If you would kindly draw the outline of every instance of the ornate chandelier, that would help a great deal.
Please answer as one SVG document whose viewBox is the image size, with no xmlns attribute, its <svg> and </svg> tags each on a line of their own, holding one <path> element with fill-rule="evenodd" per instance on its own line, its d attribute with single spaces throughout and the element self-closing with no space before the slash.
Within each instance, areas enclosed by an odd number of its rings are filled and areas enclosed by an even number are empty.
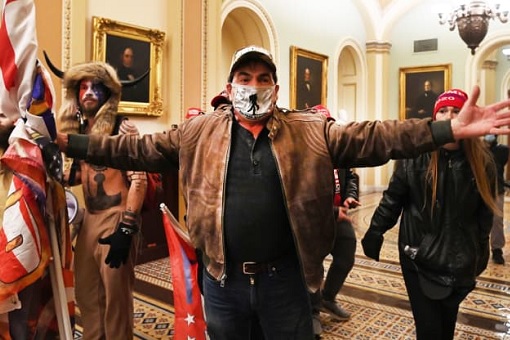
<svg viewBox="0 0 510 340">
<path fill-rule="evenodd" d="M 484 1 L 476 0 L 472 0 L 468 5 L 464 4 L 461 5 L 452 12 L 446 16 L 442 13 L 439 14 L 439 23 L 442 24 L 448 23 L 450 31 L 454 30 L 456 25 L 458 27 L 459 35 L 471 50 L 471 54 L 474 55 L 476 49 L 485 37 L 487 33 L 489 24 L 489 19 L 493 19 L 498 18 L 502 23 L 506 23 L 508 20 L 508 11 L 500 11 L 500 4 L 496 4 L 493 9 Z"/>
</svg>

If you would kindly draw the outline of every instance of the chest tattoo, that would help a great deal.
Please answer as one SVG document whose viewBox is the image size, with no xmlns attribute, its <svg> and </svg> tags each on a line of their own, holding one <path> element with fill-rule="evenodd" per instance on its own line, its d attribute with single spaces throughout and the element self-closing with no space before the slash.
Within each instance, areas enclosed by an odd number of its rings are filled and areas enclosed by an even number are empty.
<svg viewBox="0 0 510 340">
<path fill-rule="evenodd" d="M 116 194 L 112 195 L 108 195 L 105 190 L 104 186 L 105 176 L 101 171 L 97 166 L 95 169 L 97 172 L 93 178 L 96 184 L 96 196 L 92 196 L 92 192 L 90 182 L 90 176 L 87 180 L 88 190 L 89 194 L 86 198 L 88 206 L 90 210 L 95 211 L 105 210 L 112 207 L 120 205 L 122 198 L 120 192 Z"/>
</svg>

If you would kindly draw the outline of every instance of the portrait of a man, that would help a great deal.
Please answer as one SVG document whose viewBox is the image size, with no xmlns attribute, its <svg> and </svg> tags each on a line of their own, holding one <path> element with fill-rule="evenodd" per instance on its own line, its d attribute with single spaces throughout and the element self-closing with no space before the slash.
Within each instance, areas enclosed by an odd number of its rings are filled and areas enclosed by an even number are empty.
<svg viewBox="0 0 510 340">
<path fill-rule="evenodd" d="M 308 51 L 291 45 L 291 97 L 290 104 L 291 108 L 300 110 L 310 108 L 320 104 L 325 105 L 326 99 L 327 67 L 327 56 Z"/>
<path fill-rule="evenodd" d="M 438 95 L 442 93 L 449 88 L 451 80 L 451 65 L 437 65 L 433 66 L 427 66 L 411 68 L 400 68 L 400 89 L 401 93 L 400 114 L 400 119 L 417 118 L 427 118 L 432 117 L 434 105 Z"/>
<path fill-rule="evenodd" d="M 434 91 L 434 87 L 432 82 L 428 79 L 426 79 L 423 84 L 423 89 L 416 98 L 414 102 L 414 105 L 410 111 L 407 115 L 407 118 L 419 118 L 432 117 L 434 105 L 437 98 L 439 94 Z"/>
<path fill-rule="evenodd" d="M 321 104 L 321 80 L 319 76 L 318 82 L 312 74 L 311 67 L 305 66 L 303 70 L 303 74 L 301 80 L 298 80 L 297 97 L 297 109 L 301 109 L 310 108 L 316 105 Z"/>
<path fill-rule="evenodd" d="M 112 35 L 107 35 L 106 61 L 110 64 L 117 70 L 117 74 L 120 80 L 132 80 L 136 79 L 150 69 L 150 43 L 148 42 Z M 134 86 L 127 87 L 123 88 L 121 100 L 132 102 L 149 102 L 149 96 L 150 72 L 149 75 Z"/>
</svg>

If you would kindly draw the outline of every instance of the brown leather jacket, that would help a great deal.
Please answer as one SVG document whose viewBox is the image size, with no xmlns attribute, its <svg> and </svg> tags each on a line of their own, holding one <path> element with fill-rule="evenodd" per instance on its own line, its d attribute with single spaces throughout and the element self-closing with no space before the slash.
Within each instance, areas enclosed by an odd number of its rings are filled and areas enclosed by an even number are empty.
<svg viewBox="0 0 510 340">
<path fill-rule="evenodd" d="M 323 115 L 295 113 L 277 109 L 267 123 L 272 148 L 281 180 L 285 203 L 306 282 L 312 291 L 319 289 L 323 275 L 323 259 L 330 251 L 334 234 L 334 217 L 332 213 L 333 191 L 333 168 L 375 166 L 383 164 L 392 158 L 412 158 L 423 152 L 435 149 L 438 145 L 453 141 L 450 122 L 432 122 L 428 119 L 418 120 L 352 123 L 347 125 L 339 125 L 327 120 Z M 225 279 L 225 259 L 223 229 L 223 216 L 226 173 L 229 157 L 233 114 L 228 109 L 227 112 L 216 112 L 193 118 L 170 130 L 145 136 L 140 139 L 124 135 L 111 137 L 69 135 L 68 156 L 86 158 L 87 162 L 125 169 L 142 170 L 153 172 L 163 172 L 166 168 L 179 166 L 182 191 L 186 205 L 187 223 L 192 241 L 196 247 L 202 249 L 208 258 L 206 265 L 210 274 L 220 280 Z"/>
</svg>

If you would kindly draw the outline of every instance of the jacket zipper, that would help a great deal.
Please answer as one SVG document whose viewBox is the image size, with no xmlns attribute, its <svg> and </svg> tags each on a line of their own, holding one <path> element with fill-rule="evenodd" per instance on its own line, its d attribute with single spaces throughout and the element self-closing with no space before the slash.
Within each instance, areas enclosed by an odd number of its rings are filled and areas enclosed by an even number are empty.
<svg viewBox="0 0 510 340">
<path fill-rule="evenodd" d="M 275 160 L 275 163 L 277 168 L 278 176 L 280 183 L 284 204 L 291 229 L 291 232 L 296 251 L 296 255 L 298 259 L 301 275 L 304 281 L 305 276 L 302 263 L 300 247 L 296 239 L 294 229 L 294 225 L 290 214 L 288 208 L 285 189 L 281 175 L 278 159 L 275 152 L 273 145 L 273 140 L 274 139 L 270 138 L 270 145 L 272 154 Z"/>
<path fill-rule="evenodd" d="M 222 272 L 220 278 L 220 287 L 225 288 L 225 282 L 227 278 L 226 271 L 227 266 L 226 253 L 225 239 L 224 234 L 224 223 L 223 219 L 224 219 L 225 200 L 224 200 L 226 193 L 226 185 L 228 166 L 229 161 L 230 157 L 231 144 L 232 136 L 230 138 L 230 142 L 227 150 L 227 154 L 226 159 L 224 172 L 222 200 L 222 207 L 221 226 L 222 248 L 223 252 L 223 256 L 224 262 Z M 229 129 L 231 135 L 232 135 L 232 124 L 231 122 Z"/>
</svg>

